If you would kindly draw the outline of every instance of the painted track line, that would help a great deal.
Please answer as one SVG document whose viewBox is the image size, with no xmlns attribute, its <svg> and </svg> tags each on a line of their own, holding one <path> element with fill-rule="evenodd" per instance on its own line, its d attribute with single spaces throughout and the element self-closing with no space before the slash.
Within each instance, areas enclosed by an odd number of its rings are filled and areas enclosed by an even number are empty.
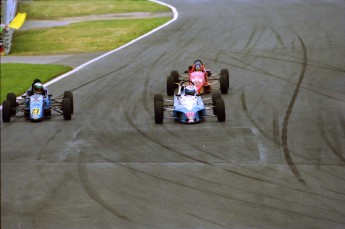
<svg viewBox="0 0 345 229">
<path fill-rule="evenodd" d="M 126 44 L 108 52 L 85 63 L 66 73 L 57 77 L 50 81 L 44 84 L 44 86 L 48 86 L 71 75 L 89 65 L 93 63 L 106 57 L 107 56 L 117 52 L 137 42 L 138 41 L 143 39 L 160 30 L 166 27 L 177 20 L 179 15 L 177 9 L 173 6 L 163 2 L 156 0 L 149 0 L 149 1 L 166 6 L 172 10 L 173 14 L 173 18 L 169 21 L 162 25 L 139 37 L 133 40 Z M 16 98 L 18 99 L 22 98 L 20 96 Z M 0 109 L 1 110 L 2 110 L 2 106 L 1 104 Z"/>
<path fill-rule="evenodd" d="M 178 19 L 178 13 L 175 7 L 172 6 L 168 4 L 155 0 L 149 0 L 149 1 L 169 7 L 173 12 L 173 19 L 160 26 L 141 36 L 133 40 L 126 44 L 106 53 L 87 62 L 68 72 L 44 84 L 44 86 L 48 86 L 76 72 L 93 63 L 105 57 L 121 50 L 137 42 L 138 41 L 143 39 L 158 31 L 163 28 L 164 28 L 172 23 Z"/>
</svg>

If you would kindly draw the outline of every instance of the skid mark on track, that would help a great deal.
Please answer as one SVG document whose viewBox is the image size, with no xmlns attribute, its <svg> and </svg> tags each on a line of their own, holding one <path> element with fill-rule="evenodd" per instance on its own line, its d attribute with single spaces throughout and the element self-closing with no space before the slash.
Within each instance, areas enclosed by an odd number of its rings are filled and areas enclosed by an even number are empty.
<svg viewBox="0 0 345 229">
<path fill-rule="evenodd" d="M 242 91 L 241 98 L 242 109 L 244 113 L 246 116 L 259 132 L 266 138 L 272 141 L 274 141 L 274 140 L 264 129 L 260 127 L 260 125 L 256 123 L 256 122 L 251 116 L 250 112 L 249 112 L 247 107 L 245 94 L 244 91 Z"/>
<path fill-rule="evenodd" d="M 164 149 L 166 150 L 174 153 L 185 158 L 187 158 L 193 161 L 196 161 L 205 164 L 210 164 L 209 162 L 205 161 L 199 159 L 188 155 L 180 152 L 171 147 L 165 145 L 159 142 L 160 141 L 150 136 L 139 128 L 133 121 L 131 118 L 131 116 L 128 111 L 128 109 L 125 109 L 125 117 L 130 126 L 133 128 L 144 137 L 147 139 L 160 146 Z"/>
<path fill-rule="evenodd" d="M 273 116 L 273 124 L 272 122 L 273 128 L 273 140 L 276 146 L 281 146 L 280 136 L 279 129 L 279 121 L 278 117 L 279 115 L 277 111 L 274 111 Z"/>
<path fill-rule="evenodd" d="M 223 182 L 219 182 L 202 177 L 192 176 L 194 175 L 183 174 L 186 176 L 199 181 L 206 184 L 214 186 L 219 186 L 223 188 L 223 190 L 231 190 L 235 192 L 243 193 L 247 193 L 249 195 L 253 195 L 257 197 L 258 198 L 265 198 L 270 200 L 271 201 L 279 201 L 291 204 L 303 206 L 302 207 L 308 206 L 307 207 L 316 209 L 321 210 L 329 210 L 329 208 L 323 208 L 322 206 L 316 205 L 306 204 L 302 203 L 297 200 L 278 198 L 282 196 L 280 196 L 276 197 L 271 195 L 265 194 L 265 192 L 261 190 L 247 190 L 240 187 L 234 186 L 229 185 Z M 299 190 L 290 188 L 274 182 L 262 179 L 252 176 L 247 175 L 239 172 L 227 169 L 224 170 L 237 176 L 238 176 L 253 180 L 255 183 L 255 181 L 260 182 L 265 182 L 269 184 L 267 185 L 279 185 L 280 188 L 287 188 L 292 190 L 296 192 L 302 192 Z M 313 195 L 317 195 L 318 194 L 312 193 Z M 307 192 L 301 191 L 305 194 Z"/>
<path fill-rule="evenodd" d="M 319 127 L 321 134 L 322 139 L 327 146 L 339 160 L 345 163 L 345 159 L 343 155 L 342 154 L 341 147 L 339 143 L 337 148 L 335 145 L 334 147 L 334 145 L 328 135 L 326 129 L 325 129 L 323 120 L 319 111 L 317 116 Z M 334 140 L 335 142 L 335 139 Z"/>
<path fill-rule="evenodd" d="M 284 119 L 282 127 L 282 136 L 281 136 L 284 155 L 287 162 L 291 170 L 296 177 L 299 182 L 305 185 L 306 185 L 306 183 L 299 172 L 292 159 L 290 154 L 290 150 L 288 144 L 288 126 L 291 113 L 292 113 L 293 107 L 297 98 L 302 83 L 305 75 L 307 64 L 307 51 L 304 43 L 301 37 L 297 34 L 299 40 L 303 49 L 303 60 L 302 68 L 297 85 L 296 86 L 294 93 L 291 99 L 287 110 Z"/>
<path fill-rule="evenodd" d="M 188 142 L 188 137 L 185 137 L 181 136 L 181 133 L 177 134 L 175 132 L 171 131 L 165 126 L 163 126 L 167 133 L 171 134 L 174 138 L 178 139 L 182 142 L 191 146 L 199 151 L 212 156 L 217 159 L 221 160 L 222 161 L 228 161 L 227 159 L 216 154 L 205 150 L 201 147 L 198 146 L 198 144 L 193 144 L 193 142 L 189 141 Z M 143 93 L 143 98 L 142 102 L 145 110 L 149 115 L 152 115 L 153 111 L 149 109 L 149 102 L 147 102 L 151 100 L 148 95 L 149 95 L 147 88 L 150 80 L 150 76 L 148 75 L 145 80 L 144 88 Z M 164 53 L 159 56 L 151 67 L 153 69 L 159 64 L 162 59 L 166 54 L 167 53 Z"/>
<path fill-rule="evenodd" d="M 114 208 L 108 203 L 99 196 L 97 192 L 92 185 L 88 175 L 87 166 L 85 158 L 85 154 L 81 151 L 79 155 L 78 170 L 80 179 L 85 191 L 94 201 L 113 215 L 119 218 L 128 222 L 129 222 L 133 221 L 127 217 L 121 213 L 121 212 Z"/>
<path fill-rule="evenodd" d="M 273 32 L 275 35 L 277 39 L 281 46 L 284 46 L 284 43 L 281 37 L 277 31 L 271 26 L 268 26 Z"/>
<path fill-rule="evenodd" d="M 251 33 L 247 42 L 244 46 L 244 49 L 248 48 L 249 46 L 252 42 L 256 32 L 257 32 L 257 26 L 253 26 L 255 27 L 253 28 Z"/>
<path fill-rule="evenodd" d="M 340 122 L 344 135 L 345 138 L 345 118 L 344 114 L 339 111 L 338 112 L 338 118 Z"/>
<path fill-rule="evenodd" d="M 197 187 L 194 185 L 184 183 L 178 179 L 178 181 L 161 176 L 157 175 L 129 166 L 122 163 L 118 165 L 120 165 L 126 168 L 130 171 L 164 182 L 171 184 L 187 189 L 205 194 L 208 196 L 211 195 L 230 201 L 234 201 L 249 206 L 260 209 L 265 209 L 270 210 L 274 212 L 279 212 L 283 214 L 291 214 L 296 216 L 309 218 L 326 222 L 329 222 L 342 225 L 343 222 L 337 221 L 323 217 L 314 216 L 314 215 L 303 212 L 299 212 L 283 208 L 278 207 L 263 203 L 259 203 L 247 200 L 246 198 L 242 198 L 236 197 L 230 194 L 226 194 L 220 193 L 216 191 L 210 190 L 204 189 L 206 188 Z M 200 217 L 197 218 L 207 220 Z M 268 182 L 270 181 L 265 181 Z"/>
<path fill-rule="evenodd" d="M 273 74 L 261 68 L 254 66 L 250 63 L 242 60 L 238 58 L 234 57 L 229 54 L 224 54 L 224 56 L 228 57 L 242 64 L 244 64 L 244 66 L 240 66 L 235 64 L 231 64 L 226 62 L 219 61 L 217 62 L 222 63 L 235 68 L 239 68 L 244 70 L 262 74 L 276 78 L 281 80 L 292 85 L 296 85 L 296 83 L 289 80 L 281 76 Z M 314 93 L 340 102 L 344 102 L 345 101 L 341 99 L 334 96 L 323 93 L 311 88 L 301 85 L 300 87 L 306 90 L 311 91 Z M 303 63 L 296 61 L 291 61 L 280 59 L 265 56 L 261 55 L 245 54 L 243 52 L 243 55 L 256 57 L 257 58 L 265 58 L 274 59 L 282 61 L 295 63 L 298 64 L 303 64 Z M 307 66 L 309 66 L 308 63 Z"/>
</svg>

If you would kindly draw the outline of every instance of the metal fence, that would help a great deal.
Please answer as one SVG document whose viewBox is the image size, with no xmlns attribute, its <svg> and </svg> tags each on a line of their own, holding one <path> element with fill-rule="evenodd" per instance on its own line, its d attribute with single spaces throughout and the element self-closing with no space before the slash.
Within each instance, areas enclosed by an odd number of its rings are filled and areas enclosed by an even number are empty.
<svg viewBox="0 0 345 229">
<path fill-rule="evenodd" d="M 17 9 L 17 0 L 1 0 L 1 24 L 6 25 L 7 25 L 13 20 L 16 15 Z M 10 51 L 12 43 L 13 29 L 6 29 L 8 30 L 3 30 L 1 36 L 3 44 L 3 46 L 5 54 L 8 54 Z"/>
</svg>

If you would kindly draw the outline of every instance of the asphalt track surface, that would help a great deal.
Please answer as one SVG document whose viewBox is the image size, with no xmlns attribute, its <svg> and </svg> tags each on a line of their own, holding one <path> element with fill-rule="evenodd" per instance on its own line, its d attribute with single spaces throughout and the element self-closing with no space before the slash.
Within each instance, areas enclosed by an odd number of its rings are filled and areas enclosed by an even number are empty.
<svg viewBox="0 0 345 229">
<path fill-rule="evenodd" d="M 92 64 L 49 87 L 56 97 L 68 89 L 74 92 L 75 112 L 71 121 L 64 121 L 60 116 L 40 123 L 31 123 L 17 116 L 8 124 L 1 123 L 1 228 L 51 229 L 163 228 L 206 229 L 231 228 L 247 229 L 260 228 L 345 228 L 345 10 L 345 1 L 287 1 L 166 0 L 179 10 L 179 19 L 164 29 Z M 194 59 L 202 59 L 208 68 L 215 73 L 226 67 L 230 72 L 230 92 L 224 96 L 227 119 L 224 124 L 211 118 L 198 125 L 182 125 L 168 119 L 161 125 L 154 124 L 153 109 L 153 94 L 165 92 L 166 77 L 172 69 L 183 72 Z"/>
</svg>

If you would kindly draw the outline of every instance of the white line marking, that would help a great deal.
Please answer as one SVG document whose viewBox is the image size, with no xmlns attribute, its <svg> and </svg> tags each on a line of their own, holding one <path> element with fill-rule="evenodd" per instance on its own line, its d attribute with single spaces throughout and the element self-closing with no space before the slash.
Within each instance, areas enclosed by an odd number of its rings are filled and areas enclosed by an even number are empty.
<svg viewBox="0 0 345 229">
<path fill-rule="evenodd" d="M 177 20 L 179 15 L 177 9 L 173 6 L 163 2 L 156 0 L 148 0 L 168 7 L 172 10 L 173 14 L 173 19 L 160 26 L 145 34 L 133 40 L 126 44 L 106 53 L 87 62 L 68 72 L 55 78 L 52 80 L 44 84 L 44 86 L 48 86 L 72 74 L 95 62 L 107 56 L 123 49 L 129 46 L 138 41 L 147 37 L 163 28 L 164 28 L 172 23 Z M 17 99 L 21 99 L 21 96 L 18 96 Z M 2 110 L 2 106 L 1 104 L 0 109 L 1 110 Z"/>
<path fill-rule="evenodd" d="M 149 0 L 149 1 L 169 7 L 173 12 L 173 19 L 162 25 L 143 35 L 139 37 L 120 47 L 106 53 L 94 59 L 89 61 L 66 73 L 44 84 L 44 86 L 48 86 L 72 74 L 89 65 L 107 56 L 123 49 L 142 39 L 143 39 L 163 28 L 169 25 L 178 19 L 178 13 L 175 7 L 172 6 L 162 2 L 155 0 Z"/>
</svg>

